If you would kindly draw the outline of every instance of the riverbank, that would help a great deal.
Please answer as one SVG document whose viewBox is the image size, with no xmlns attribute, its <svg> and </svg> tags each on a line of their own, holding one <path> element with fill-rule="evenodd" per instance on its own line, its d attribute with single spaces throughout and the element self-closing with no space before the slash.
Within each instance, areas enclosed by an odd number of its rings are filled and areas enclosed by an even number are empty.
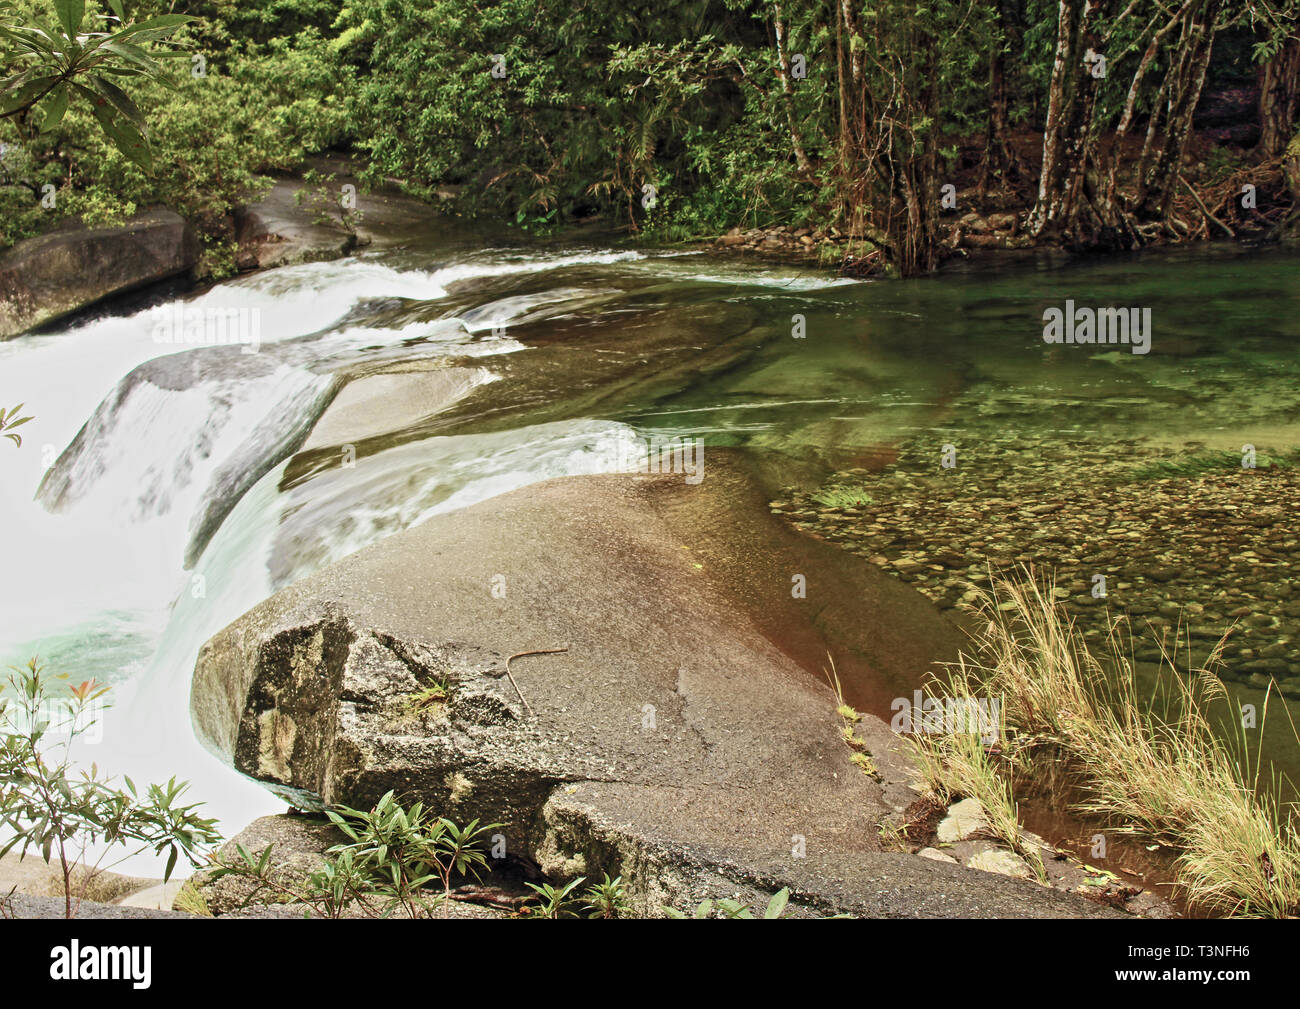
<svg viewBox="0 0 1300 1009">
<path fill-rule="evenodd" d="M 194 230 L 173 212 L 160 208 L 120 225 L 86 229 L 74 220 L 0 252 L 0 339 L 100 312 L 117 310 L 186 291 L 202 292 L 215 278 L 195 273 L 200 257 Z M 228 222 L 232 238 L 230 269 L 242 275 L 283 266 L 332 260 L 365 251 L 399 248 L 434 231 L 451 235 L 466 228 L 464 219 L 448 211 L 455 189 L 440 190 L 433 204 L 406 194 L 395 181 L 373 190 L 363 185 L 352 157 L 329 152 L 309 158 L 298 173 L 276 178 L 259 201 L 236 209 Z M 1020 190 L 987 191 L 973 170 L 955 173 L 954 204 L 938 217 L 939 272 L 969 265 L 988 270 L 1026 264 L 1064 266 L 1083 257 L 1129 256 L 1139 249 L 1165 249 L 1228 242 L 1244 247 L 1295 239 L 1284 209 L 1290 202 L 1280 168 L 1267 177 L 1254 168 L 1240 170 L 1262 185 L 1269 212 L 1232 215 L 1235 227 L 1222 226 L 1223 204 L 1236 176 L 1205 182 L 1217 196 L 1217 216 L 1204 207 L 1204 199 L 1185 197 L 1191 210 L 1208 215 L 1194 232 L 1153 226 L 1142 231 L 1142 241 L 1121 246 L 1085 248 L 1049 237 L 1035 238 L 1027 229 L 1029 209 Z M 883 277 L 889 273 L 881 241 L 831 225 L 779 225 L 732 228 L 712 239 L 670 243 L 675 248 L 715 252 L 776 264 L 789 264 L 849 277 Z M 588 242 L 596 232 L 627 248 L 655 249 L 664 243 L 656 230 L 641 236 L 592 218 L 546 229 L 545 243 Z M 479 225 L 474 232 L 508 244 L 526 233 L 500 226 Z M 1205 164 L 1191 170 L 1192 178 L 1209 175 Z"/>
<path fill-rule="evenodd" d="M 226 277 L 212 274 L 194 225 L 170 209 L 154 208 L 113 226 L 86 227 L 77 219 L 64 219 L 44 234 L 24 240 L 0 252 L 0 340 L 105 313 L 123 311 L 183 293 L 198 293 Z M 379 252 L 452 225 L 436 209 L 389 186 L 363 193 L 350 182 L 351 160 L 337 155 L 310 157 L 299 173 L 275 179 L 260 200 L 237 209 L 227 223 L 234 239 L 230 271 L 241 274 L 299 264 L 334 260 L 366 248 Z M 328 184 L 315 180 L 341 175 L 341 180 Z M 350 209 L 338 205 L 346 194 Z"/>
</svg>

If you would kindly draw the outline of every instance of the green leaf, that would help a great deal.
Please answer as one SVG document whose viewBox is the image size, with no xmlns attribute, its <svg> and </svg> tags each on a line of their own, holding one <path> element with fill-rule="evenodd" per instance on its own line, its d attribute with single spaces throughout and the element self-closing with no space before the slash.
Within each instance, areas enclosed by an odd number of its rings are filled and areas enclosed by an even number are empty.
<svg viewBox="0 0 1300 1009">
<path fill-rule="evenodd" d="M 95 91 L 107 99 L 122 113 L 143 131 L 146 127 L 146 121 L 140 110 L 124 91 L 113 83 L 99 76 L 92 76 L 90 80 Z"/>
<path fill-rule="evenodd" d="M 45 106 L 45 118 L 40 128 L 40 132 L 45 133 L 50 131 L 59 125 L 66 113 L 69 101 L 68 89 L 66 84 L 57 87 L 52 93 Z"/>
<path fill-rule="evenodd" d="M 23 26 L 13 26 L 3 30 L 4 35 L 33 53 L 42 54 L 53 58 L 62 51 L 62 46 L 58 43 L 47 33 L 41 29 Z"/>
<path fill-rule="evenodd" d="M 137 66 L 151 75 L 161 73 L 161 69 L 153 58 L 144 50 L 128 42 L 120 40 L 117 35 L 99 44 L 99 48 L 104 51 L 108 51 Z"/>
<path fill-rule="evenodd" d="M 152 169 L 152 156 L 146 140 L 140 130 L 130 120 L 118 115 L 114 107 L 109 104 L 107 100 L 96 95 L 88 89 L 78 85 L 78 90 L 89 96 L 92 103 L 92 111 L 101 129 L 121 154 L 151 173 Z"/>
<path fill-rule="evenodd" d="M 116 33 L 114 37 L 119 39 L 143 32 L 150 32 L 174 29 L 198 20 L 197 18 L 191 16 L 175 14 L 170 14 L 153 17 L 129 26 Z"/>
<path fill-rule="evenodd" d="M 8 97 L 0 106 L 0 115 L 9 115 L 34 103 L 46 90 L 50 88 L 60 79 L 56 76 L 43 76 L 30 81 Z"/>
<path fill-rule="evenodd" d="M 75 37 L 84 21 L 85 9 L 84 0 L 53 0 L 59 20 L 69 37 Z"/>
</svg>

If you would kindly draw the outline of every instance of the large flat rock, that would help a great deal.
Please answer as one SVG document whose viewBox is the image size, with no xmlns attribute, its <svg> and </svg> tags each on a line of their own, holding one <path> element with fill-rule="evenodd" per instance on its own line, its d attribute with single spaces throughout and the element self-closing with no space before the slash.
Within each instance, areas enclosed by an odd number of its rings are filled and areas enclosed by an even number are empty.
<svg viewBox="0 0 1300 1009">
<path fill-rule="evenodd" d="M 188 272 L 198 262 L 198 243 L 186 221 L 171 210 L 156 210 L 136 216 L 118 227 L 87 228 L 77 223 L 66 224 L 50 233 L 22 241 L 0 256 L 0 339 L 7 339 L 97 303 L 104 299 Z"/>
<path fill-rule="evenodd" d="M 367 190 L 361 187 L 350 158 L 326 155 L 308 159 L 308 165 L 329 182 L 309 183 L 297 175 L 277 179 L 259 200 L 236 210 L 234 217 L 238 245 L 237 262 L 242 269 L 269 268 L 338 258 L 360 247 L 382 248 L 401 245 L 439 226 L 437 210 L 390 187 Z M 338 203 L 345 185 L 352 185 L 356 209 L 346 225 Z"/>
<path fill-rule="evenodd" d="M 215 636 L 200 652 L 191 709 L 199 735 L 214 752 L 300 806 L 339 802 L 365 807 L 390 788 L 423 800 L 453 819 L 502 822 L 510 857 L 558 878 L 623 874 L 636 912 L 651 916 L 710 896 L 793 887 L 797 909 L 881 915 L 1049 915 L 1102 913 L 1093 905 L 1025 883 L 880 850 L 878 826 L 908 800 L 908 769 L 893 750 L 894 736 L 880 719 L 864 718 L 859 730 L 881 771 L 875 779 L 860 772 L 838 735 L 833 696 L 722 583 L 761 564 L 687 549 L 690 487 L 679 476 L 619 476 L 563 478 L 507 494 L 391 537 L 285 589 Z M 416 709 L 411 701 L 436 683 L 446 687 L 447 699 Z M 935 640 L 953 631 L 925 607 Z M 562 652 L 519 656 L 510 665 L 518 691 L 505 675 L 509 655 L 562 648 Z M 789 595 L 788 575 L 772 589 Z"/>
</svg>

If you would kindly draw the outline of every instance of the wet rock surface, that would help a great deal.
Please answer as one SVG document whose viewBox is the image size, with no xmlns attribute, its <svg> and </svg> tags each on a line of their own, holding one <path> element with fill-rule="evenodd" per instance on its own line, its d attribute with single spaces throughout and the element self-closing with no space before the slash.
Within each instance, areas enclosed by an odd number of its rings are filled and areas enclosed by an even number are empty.
<svg viewBox="0 0 1300 1009">
<path fill-rule="evenodd" d="M 1039 881 L 1039 870 L 1029 856 L 1036 852 L 1043 872 L 1042 886 L 1136 915 L 1153 918 L 1176 917 L 1178 912 L 1168 899 L 1148 886 L 1145 874 L 1121 866 L 1116 870 L 1093 864 L 1027 830 L 1021 830 L 1016 850 L 991 831 L 978 799 L 961 797 L 945 808 L 937 801 L 926 797 L 909 809 L 902 832 L 896 835 L 905 849 L 927 859 L 1015 879 Z"/>
<path fill-rule="evenodd" d="M 895 737 L 879 719 L 864 717 L 857 731 L 878 772 L 872 777 L 856 768 L 836 729 L 833 696 L 761 634 L 677 543 L 668 503 L 693 490 L 677 477 L 610 476 L 554 480 L 444 516 L 384 540 L 277 594 L 210 640 L 199 657 L 191 702 L 197 730 L 213 751 L 301 807 L 337 801 L 365 809 L 389 789 L 419 798 L 453 819 L 501 822 L 510 859 L 557 879 L 623 875 L 635 914 L 650 915 L 732 893 L 769 894 L 788 885 L 795 912 L 901 916 L 1090 915 L 1095 906 L 1036 885 L 880 850 L 879 823 L 908 802 L 910 769 L 893 749 Z M 436 684 L 446 698 L 430 706 L 412 703 Z"/>
<path fill-rule="evenodd" d="M 339 258 L 361 248 L 380 248 L 404 243 L 429 228 L 437 212 L 425 203 L 388 188 L 363 192 L 355 177 L 354 167 L 347 157 L 320 156 L 308 159 L 308 168 L 318 173 L 323 181 L 313 184 L 298 176 L 277 179 L 260 201 L 238 209 L 233 218 L 237 244 L 236 265 L 242 270 L 264 269 Z M 343 208 L 344 186 L 351 186 L 346 195 L 351 207 Z"/>
</svg>

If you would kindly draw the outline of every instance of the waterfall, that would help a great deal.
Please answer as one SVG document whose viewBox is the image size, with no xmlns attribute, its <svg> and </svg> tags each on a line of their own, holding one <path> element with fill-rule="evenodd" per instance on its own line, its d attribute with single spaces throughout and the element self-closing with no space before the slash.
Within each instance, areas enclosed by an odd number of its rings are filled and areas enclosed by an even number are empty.
<svg viewBox="0 0 1300 1009">
<path fill-rule="evenodd" d="M 342 384 L 341 370 L 412 356 L 490 357 L 525 349 L 501 329 L 592 291 L 570 285 L 547 288 L 536 276 L 561 267 L 633 262 L 642 254 L 599 252 L 485 257 L 424 271 L 358 259 L 286 268 L 223 284 L 196 297 L 0 344 L 0 403 L 26 402 L 25 445 L 0 457 L 0 555 L 8 562 L 1 594 L 0 661 L 17 665 L 38 654 L 52 672 L 110 683 L 112 706 L 78 752 L 79 759 L 140 782 L 179 777 L 193 783 L 188 801 L 202 801 L 228 834 L 283 804 L 200 749 L 189 724 L 188 693 L 195 656 L 204 640 L 277 589 L 379 538 L 445 511 L 549 477 L 614 469 L 632 430 L 610 422 L 560 422 L 493 434 L 429 438 L 364 457 L 354 469 L 334 469 L 282 490 L 285 466 Z M 213 318 L 256 320 L 256 342 L 210 338 L 188 323 Z M 465 284 L 481 278 L 503 278 L 486 298 L 465 300 Z M 158 873 L 160 865 L 148 854 L 118 866 L 119 871 Z M 536 287 L 518 295 L 501 289 L 515 275 Z M 467 386 L 494 379 L 486 367 Z M 383 318 L 395 305 L 402 317 L 390 325 Z"/>
</svg>

